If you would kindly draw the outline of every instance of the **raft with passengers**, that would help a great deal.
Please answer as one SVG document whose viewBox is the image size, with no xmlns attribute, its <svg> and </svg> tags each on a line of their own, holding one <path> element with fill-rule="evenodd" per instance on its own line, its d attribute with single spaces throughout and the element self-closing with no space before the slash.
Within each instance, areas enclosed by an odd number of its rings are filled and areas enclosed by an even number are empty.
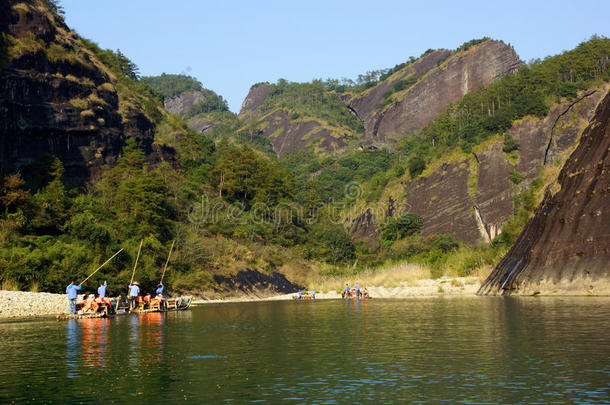
<svg viewBox="0 0 610 405">
<path fill-rule="evenodd" d="M 350 299 L 371 299 L 370 295 L 367 288 L 360 289 L 359 285 L 357 282 L 351 290 L 348 282 L 346 286 L 341 295 L 343 299 L 349 300 Z"/>
<path fill-rule="evenodd" d="M 165 295 L 163 281 L 174 245 L 174 241 L 170 249 L 161 278 L 153 296 L 152 294 L 141 295 L 139 283 L 134 280 L 136 270 L 142 246 L 141 240 L 126 296 L 119 295 L 115 298 L 107 297 L 108 282 L 101 283 L 97 290 L 97 294 L 85 295 L 82 303 L 77 303 L 78 293 L 82 288 L 83 284 L 122 251 L 121 249 L 100 266 L 77 286 L 73 281 L 66 287 L 69 303 L 69 315 L 57 318 L 69 319 L 74 318 L 96 318 L 109 317 L 122 314 L 177 311 L 189 309 L 193 297 L 186 297 L 170 298 Z"/>
</svg>

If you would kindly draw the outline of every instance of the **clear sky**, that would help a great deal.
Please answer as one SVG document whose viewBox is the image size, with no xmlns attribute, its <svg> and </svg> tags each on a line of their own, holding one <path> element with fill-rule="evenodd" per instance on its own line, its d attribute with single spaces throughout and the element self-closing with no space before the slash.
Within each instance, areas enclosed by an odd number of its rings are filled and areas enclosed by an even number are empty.
<svg viewBox="0 0 610 405">
<path fill-rule="evenodd" d="M 355 78 L 366 71 L 391 67 L 406 60 L 412 55 L 417 57 L 428 48 L 454 48 L 471 39 L 487 36 L 512 44 L 523 61 L 543 57 L 571 49 L 593 34 L 610 36 L 610 1 L 524 1 L 520 0 L 502 1 L 441 1 L 431 0 L 409 1 L 311 0 L 296 2 L 288 0 L 257 1 L 209 0 L 62 0 L 68 25 L 83 36 L 93 40 L 104 48 L 119 49 L 138 65 L 142 74 L 184 73 L 197 77 L 204 86 L 217 92 L 228 100 L 231 110 L 237 112 L 251 85 L 263 81 L 274 82 L 281 77 L 291 81 L 309 81 L 315 78 Z"/>
</svg>

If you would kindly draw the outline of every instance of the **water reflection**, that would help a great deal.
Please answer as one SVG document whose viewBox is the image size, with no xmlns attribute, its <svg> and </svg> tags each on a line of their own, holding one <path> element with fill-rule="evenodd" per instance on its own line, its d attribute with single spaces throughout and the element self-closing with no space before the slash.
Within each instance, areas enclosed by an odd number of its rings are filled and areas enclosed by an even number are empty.
<svg viewBox="0 0 610 405">
<path fill-rule="evenodd" d="M 66 367 L 67 365 L 67 378 L 73 378 L 78 377 L 78 373 L 77 369 L 78 363 L 78 355 L 79 339 L 78 332 L 79 326 L 77 320 L 72 319 L 67 322 L 66 338 L 67 346 Z"/>
<path fill-rule="evenodd" d="M 140 342 L 141 351 L 146 354 L 146 361 L 147 365 L 151 365 L 155 363 L 159 363 L 162 359 L 163 350 L 163 325 L 165 317 L 163 313 L 147 313 L 139 316 L 140 326 L 143 331 L 142 338 Z"/>
<path fill-rule="evenodd" d="M 129 366 L 134 367 L 138 362 L 139 333 L 140 329 L 139 327 L 140 317 L 134 314 L 129 315 L 129 342 L 128 346 L 129 350 Z"/>
<path fill-rule="evenodd" d="M 89 319 L 81 319 L 82 337 L 82 362 L 85 367 L 99 367 L 104 368 L 106 364 L 108 331 L 109 325 L 109 320 L 100 318 L 93 318 Z"/>
</svg>

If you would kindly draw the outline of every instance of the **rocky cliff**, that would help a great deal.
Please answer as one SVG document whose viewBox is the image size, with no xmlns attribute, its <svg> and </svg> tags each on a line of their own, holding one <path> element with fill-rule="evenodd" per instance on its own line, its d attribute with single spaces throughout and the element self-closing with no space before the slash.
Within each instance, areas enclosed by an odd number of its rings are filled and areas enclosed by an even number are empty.
<svg viewBox="0 0 610 405">
<path fill-rule="evenodd" d="M 554 193 L 549 189 L 543 202 L 514 245 L 501 261 L 479 290 L 479 294 L 513 294 L 610 295 L 610 232 L 607 219 L 610 214 L 610 198 L 608 193 L 610 189 L 610 94 L 606 90 L 603 101 L 599 105 L 593 118 L 583 134 L 576 149 L 570 156 L 560 173 L 558 182 L 561 188 Z"/>
<path fill-rule="evenodd" d="M 42 1 L 34 0 L 26 2 L 2 2 L 3 11 L 0 15 L 0 27 L 8 43 L 5 66 L 0 73 L 0 172 L 5 173 L 17 170 L 25 171 L 45 153 L 53 154 L 61 159 L 66 169 L 66 178 L 73 180 L 85 179 L 99 175 L 102 166 L 115 161 L 127 137 L 134 137 L 142 148 L 152 154 L 154 125 L 136 100 L 129 100 L 120 96 L 117 91 L 117 77 L 82 42 L 75 32 L 68 28 L 61 17 L 50 11 Z"/>
<path fill-rule="evenodd" d="M 517 194 L 528 188 L 532 181 L 540 178 L 543 171 L 548 182 L 563 163 L 594 115 L 597 107 L 610 85 L 583 91 L 571 101 L 565 101 L 553 106 L 545 118 L 527 117 L 514 123 L 506 133 L 519 143 L 519 152 L 505 153 L 503 149 L 503 138 L 497 136 L 474 148 L 470 154 L 456 152 L 450 157 L 446 156 L 432 163 L 422 175 L 413 180 L 404 180 L 402 184 L 404 195 L 395 192 L 388 194 L 395 199 L 399 208 L 396 213 L 407 211 L 419 214 L 423 220 L 422 235 L 451 234 L 455 239 L 472 244 L 486 244 L 498 236 L 515 211 L 514 199 Z M 384 218 L 377 217 L 365 208 L 362 215 L 355 218 L 348 226 L 354 240 L 366 241 L 377 238 L 378 222 Z M 516 174 L 523 180 L 518 185 L 509 179 Z M 378 217 L 381 210 L 375 208 Z"/>
<path fill-rule="evenodd" d="M 292 93 L 293 98 L 287 101 L 278 90 L 278 85 L 264 84 L 253 86 L 243 103 L 239 116 L 242 121 L 256 120 L 256 130 L 270 140 L 279 156 L 294 148 L 308 148 L 313 146 L 318 152 L 333 152 L 353 143 L 362 143 L 363 131 L 352 126 L 347 128 L 337 125 L 337 121 L 311 113 L 308 108 L 303 109 L 295 108 L 295 103 L 325 105 L 333 98 L 341 99 L 343 103 L 339 106 L 334 106 L 336 115 L 353 115 L 363 126 L 365 143 L 391 141 L 423 127 L 439 115 L 447 105 L 460 99 L 466 94 L 473 91 L 517 70 L 521 64 L 514 50 L 500 41 L 486 40 L 464 50 L 456 51 L 442 50 L 430 51 L 420 58 L 406 65 L 372 87 L 360 92 L 359 87 L 351 88 L 342 93 L 325 89 L 326 97 L 309 97 Z"/>
<path fill-rule="evenodd" d="M 187 113 L 192 106 L 203 101 L 207 96 L 214 94 L 214 93 L 205 89 L 194 91 L 188 91 L 180 94 L 174 97 L 164 100 L 164 106 L 165 110 L 172 114 L 181 115 Z"/>
<path fill-rule="evenodd" d="M 246 120 L 252 118 L 257 115 L 256 109 L 261 105 L 270 94 L 273 89 L 273 86 L 267 83 L 262 83 L 258 85 L 252 86 L 248 94 L 242 103 L 242 105 L 239 114 L 239 119 Z"/>
<path fill-rule="evenodd" d="M 477 244 L 488 243 L 501 232 L 503 226 L 513 214 L 513 196 L 528 186 L 530 181 L 540 176 L 541 167 L 550 168 L 562 163 L 562 156 L 574 146 L 580 133 L 584 130 L 608 87 L 604 87 L 583 92 L 574 100 L 556 105 L 543 120 L 529 117 L 517 122 L 508 130 L 508 134 L 518 141 L 521 150 L 518 156 L 502 152 L 502 140 L 498 139 L 487 142 L 475 149 L 471 156 L 458 157 L 453 161 L 445 162 L 425 173 L 422 177 L 406 183 L 406 199 L 411 211 L 420 214 L 423 219 L 422 235 L 449 233 L 459 240 Z M 508 179 L 514 171 L 524 178 L 518 186 Z"/>
<path fill-rule="evenodd" d="M 439 115 L 447 105 L 460 99 L 466 94 L 489 84 L 493 81 L 517 70 L 520 65 L 518 56 L 512 48 L 499 41 L 487 40 L 466 50 L 455 53 L 446 50 L 436 51 L 424 56 L 362 94 L 343 96 L 346 103 L 365 124 L 365 137 L 374 139 L 400 136 L 423 127 Z M 405 84 L 389 96 L 387 92 L 401 82 Z"/>
<path fill-rule="evenodd" d="M 347 146 L 353 140 L 362 136 L 362 125 L 337 94 L 328 90 L 321 83 L 289 83 L 285 81 L 274 85 L 264 84 L 253 86 L 243 103 L 239 116 L 240 120 L 248 125 L 251 131 L 268 138 L 276 154 L 280 157 L 293 149 L 306 149 L 311 148 L 320 153 L 334 152 Z"/>
</svg>

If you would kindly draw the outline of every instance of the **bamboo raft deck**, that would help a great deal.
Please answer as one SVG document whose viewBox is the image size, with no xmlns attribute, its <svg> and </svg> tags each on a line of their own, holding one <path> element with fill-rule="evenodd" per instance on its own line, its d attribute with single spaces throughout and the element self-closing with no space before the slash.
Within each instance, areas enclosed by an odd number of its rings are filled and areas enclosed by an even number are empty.
<svg viewBox="0 0 610 405">
<path fill-rule="evenodd" d="M 163 306 L 156 306 L 151 308 L 147 308 L 143 305 L 139 305 L 137 309 L 131 310 L 129 309 L 129 305 L 127 301 L 121 301 L 119 297 L 114 303 L 112 312 L 107 306 L 101 312 L 92 312 L 63 315 L 57 315 L 56 320 L 84 319 L 99 318 L 110 318 L 115 316 L 133 313 L 137 314 L 150 313 L 166 312 L 181 311 L 189 309 L 192 302 L 192 297 L 186 297 L 170 298 L 165 301 Z"/>
</svg>

